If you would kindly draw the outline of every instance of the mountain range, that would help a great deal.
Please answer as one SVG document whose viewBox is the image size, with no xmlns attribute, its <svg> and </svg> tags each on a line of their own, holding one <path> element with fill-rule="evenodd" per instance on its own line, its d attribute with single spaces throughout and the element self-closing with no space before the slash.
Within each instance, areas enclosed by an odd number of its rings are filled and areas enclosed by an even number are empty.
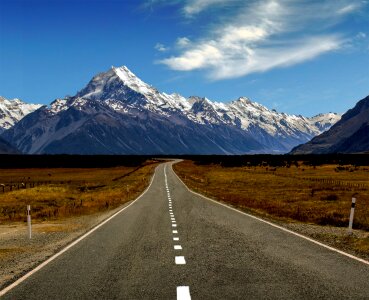
<svg viewBox="0 0 369 300">
<path fill-rule="evenodd" d="M 58 153 L 77 154 L 235 154 L 258 153 L 286 153 L 297 145 L 304 143 L 328 129 L 340 119 L 340 115 L 334 113 L 322 114 L 310 118 L 282 113 L 268 109 L 262 105 L 243 97 L 226 104 L 199 97 L 191 97 L 187 99 L 178 94 L 166 94 L 145 83 L 132 73 L 126 66 L 117 68 L 113 67 L 106 71 L 95 76 L 87 85 L 74 96 L 55 100 L 48 106 L 43 106 L 31 112 L 12 126 L 10 122 L 1 137 L 24 153 L 36 154 L 43 153 L 54 154 Z"/>
<path fill-rule="evenodd" d="M 369 95 L 367 97 L 359 101 L 354 107 L 343 114 L 341 119 L 327 131 L 316 137 L 307 143 L 296 147 L 290 152 L 293 154 L 314 154 L 337 153 L 354 153 L 369 152 Z"/>
</svg>

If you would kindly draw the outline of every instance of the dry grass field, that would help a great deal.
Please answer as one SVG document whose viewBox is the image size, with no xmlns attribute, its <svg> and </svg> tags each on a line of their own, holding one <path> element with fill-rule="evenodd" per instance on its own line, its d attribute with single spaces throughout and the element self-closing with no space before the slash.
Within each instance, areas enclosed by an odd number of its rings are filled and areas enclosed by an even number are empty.
<svg viewBox="0 0 369 300">
<path fill-rule="evenodd" d="M 207 165 L 197 165 L 191 161 L 183 161 L 173 166 L 176 172 L 190 188 L 203 194 L 243 209 L 289 222 L 297 221 L 320 225 L 329 225 L 341 227 L 348 226 L 351 201 L 353 194 L 357 199 L 355 214 L 354 228 L 369 230 L 369 167 L 337 166 L 338 165 L 306 166 L 300 163 L 289 167 L 271 167 L 265 166 L 251 167 L 224 167 L 215 164 Z"/>
<path fill-rule="evenodd" d="M 0 184 L 5 185 L 4 191 L 0 187 L 0 223 L 6 223 L 26 220 L 26 205 L 31 205 L 32 215 L 32 221 L 38 221 L 55 220 L 68 217 L 94 213 L 116 207 L 137 197 L 147 187 L 154 169 L 158 163 L 153 161 L 149 161 L 138 167 L 120 167 L 110 168 L 76 169 L 71 168 L 65 169 L 60 168 L 50 169 L 2 169 L 0 173 Z"/>
</svg>

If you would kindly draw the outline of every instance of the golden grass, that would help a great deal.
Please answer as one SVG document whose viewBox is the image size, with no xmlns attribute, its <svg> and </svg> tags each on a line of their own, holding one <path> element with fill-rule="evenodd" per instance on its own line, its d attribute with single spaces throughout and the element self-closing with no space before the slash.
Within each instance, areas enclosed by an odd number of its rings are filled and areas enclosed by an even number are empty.
<svg viewBox="0 0 369 300">
<path fill-rule="evenodd" d="M 124 203 L 137 197 L 148 185 L 153 172 L 158 163 L 156 162 L 148 162 L 138 168 L 136 167 L 124 167 L 89 169 L 32 169 L 2 170 L 0 177 L 0 183 L 20 181 L 18 179 L 23 179 L 35 182 L 48 182 L 31 188 L 15 190 L 10 192 L 0 193 L 0 222 L 26 221 L 26 205 L 31 205 L 32 211 L 32 220 L 55 220 L 67 217 L 93 213 L 104 210 L 114 208 Z"/>
<path fill-rule="evenodd" d="M 352 196 L 355 195 L 357 199 L 355 214 L 354 228 L 369 230 L 369 169 L 364 167 L 356 168 L 350 166 L 340 167 L 333 165 L 325 165 L 316 167 L 302 166 L 281 167 L 277 168 L 265 167 L 235 167 L 229 168 L 216 165 L 198 165 L 190 161 L 184 161 L 174 165 L 175 171 L 185 182 L 191 188 L 201 193 L 243 209 L 270 216 L 287 221 L 297 221 L 321 225 L 348 226 L 348 222 Z"/>
</svg>

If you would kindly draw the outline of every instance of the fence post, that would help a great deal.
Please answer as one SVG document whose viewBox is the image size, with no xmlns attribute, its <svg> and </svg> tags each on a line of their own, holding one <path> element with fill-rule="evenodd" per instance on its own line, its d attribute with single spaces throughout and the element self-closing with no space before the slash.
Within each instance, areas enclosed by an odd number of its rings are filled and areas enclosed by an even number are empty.
<svg viewBox="0 0 369 300">
<path fill-rule="evenodd" d="M 29 205 L 27 205 L 27 216 L 28 232 L 28 236 L 30 240 L 32 237 L 32 231 L 31 216 L 30 212 L 31 208 L 31 206 Z"/>
<path fill-rule="evenodd" d="M 352 197 L 352 201 L 350 214 L 349 225 L 348 233 L 351 234 L 352 234 L 353 221 L 354 217 L 355 206 L 356 202 L 356 198 L 354 197 Z"/>
</svg>

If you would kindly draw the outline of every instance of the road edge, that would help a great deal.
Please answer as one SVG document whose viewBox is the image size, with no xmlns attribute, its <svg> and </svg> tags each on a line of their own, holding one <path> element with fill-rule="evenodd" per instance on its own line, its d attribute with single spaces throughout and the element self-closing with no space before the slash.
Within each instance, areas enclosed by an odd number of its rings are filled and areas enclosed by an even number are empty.
<svg viewBox="0 0 369 300">
<path fill-rule="evenodd" d="M 173 162 L 171 165 L 171 170 L 188 191 L 207 200 L 222 206 L 239 213 L 256 220 L 269 225 L 276 228 L 293 235 L 306 240 L 320 246 L 329 250 L 340 254 L 367 265 L 369 266 L 369 261 L 363 259 L 343 251 L 325 244 L 309 237 L 291 230 L 263 219 L 242 211 L 240 210 L 205 196 L 190 189 L 182 180 L 176 173 L 173 168 Z"/>
<path fill-rule="evenodd" d="M 0 297 L 1 297 L 24 281 L 32 275 L 41 269 L 71 248 L 84 239 L 118 215 L 124 211 L 131 206 L 142 197 L 143 197 L 150 188 L 154 180 L 157 170 L 161 164 L 159 164 L 155 169 L 151 179 L 150 183 L 146 189 L 135 199 L 130 203 L 122 208 L 118 211 L 100 223 L 95 226 L 91 229 L 78 238 L 68 245 L 55 254 L 21 277 L 8 286 L 1 290 L 0 291 Z"/>
</svg>

